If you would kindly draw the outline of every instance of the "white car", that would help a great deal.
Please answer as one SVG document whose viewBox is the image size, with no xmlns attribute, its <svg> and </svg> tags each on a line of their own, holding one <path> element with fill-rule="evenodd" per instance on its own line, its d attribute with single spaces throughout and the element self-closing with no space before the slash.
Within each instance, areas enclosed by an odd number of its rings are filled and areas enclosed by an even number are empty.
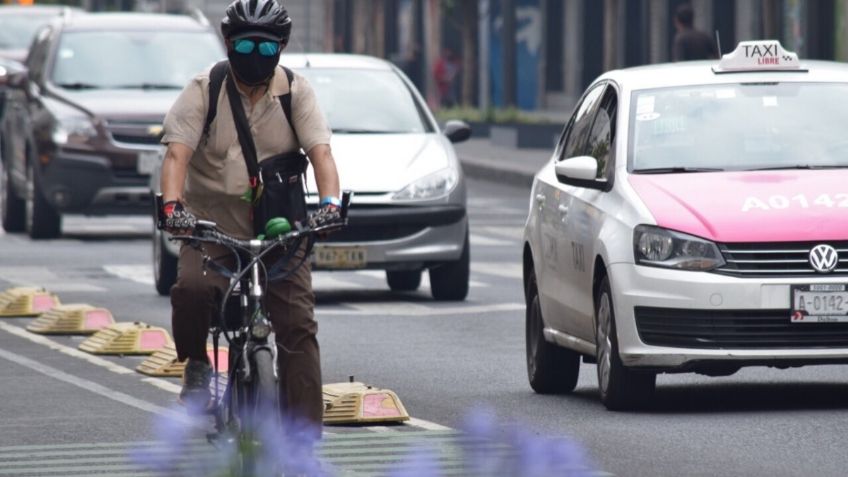
<svg viewBox="0 0 848 477">
<path fill-rule="evenodd" d="M 425 102 L 409 79 L 389 61 L 366 56 L 337 54 L 283 54 L 281 62 L 309 80 L 333 132 L 331 145 L 343 188 L 355 192 L 349 213 L 349 226 L 315 246 L 312 265 L 319 270 L 385 269 L 389 287 L 396 291 L 413 291 L 419 287 L 423 270 L 429 271 L 432 296 L 438 300 L 464 300 L 468 293 L 470 257 L 464 176 L 451 143 L 466 140 L 471 134 L 470 126 L 460 121 L 448 121 L 442 132 Z M 167 294 L 175 280 L 178 245 L 168 240 L 167 234 L 154 230 L 154 274 L 157 292 Z M 309 167 L 307 203 L 314 207 L 318 202 L 316 182 Z M 151 190 L 159 191 L 159 169 L 151 177 Z"/>
<path fill-rule="evenodd" d="M 848 144 L 843 130 L 848 122 L 848 64 L 800 60 L 775 41 L 744 42 L 720 60 L 639 67 L 608 72 L 591 84 L 576 106 L 551 159 L 535 177 L 525 231 L 524 270 L 528 378 L 533 389 L 539 393 L 570 392 L 576 386 L 580 359 L 596 363 L 601 401 L 610 409 L 628 409 L 649 403 L 658 372 L 694 372 L 712 376 L 731 375 L 744 366 L 798 367 L 803 365 L 848 363 Z"/>
</svg>

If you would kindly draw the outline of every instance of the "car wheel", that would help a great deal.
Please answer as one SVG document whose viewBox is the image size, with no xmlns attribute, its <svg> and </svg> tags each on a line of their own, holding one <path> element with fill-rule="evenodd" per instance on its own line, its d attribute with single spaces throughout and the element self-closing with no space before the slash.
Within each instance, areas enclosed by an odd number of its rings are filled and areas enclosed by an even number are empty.
<svg viewBox="0 0 848 477">
<path fill-rule="evenodd" d="M 165 246 L 165 235 L 162 231 L 154 230 L 153 237 L 154 280 L 156 289 L 159 295 L 166 296 L 170 294 L 170 289 L 176 283 L 178 258 L 170 253 L 170 252 Z"/>
<path fill-rule="evenodd" d="M 638 371 L 625 367 L 620 359 L 611 289 L 608 277 L 604 277 L 599 288 L 595 302 L 596 339 L 597 353 L 597 371 L 601 401 L 608 410 L 631 410 L 645 406 L 655 390 L 656 373 Z"/>
<path fill-rule="evenodd" d="M 31 238 L 36 239 L 48 239 L 60 237 L 61 232 L 61 215 L 53 209 L 47 201 L 41 188 L 39 181 L 36 177 L 32 165 L 27 170 L 26 195 L 25 206 L 26 230 Z"/>
<path fill-rule="evenodd" d="M 525 333 L 526 343 L 526 355 L 528 379 L 531 387 L 538 394 L 557 394 L 570 393 L 575 389 L 578 379 L 580 367 L 580 355 L 574 351 L 556 345 L 545 340 L 543 332 L 544 324 L 535 276 L 531 274 L 529 278 Z"/>
<path fill-rule="evenodd" d="M 449 262 L 433 268 L 429 269 L 429 276 L 432 296 L 437 300 L 442 301 L 459 301 L 464 300 L 467 296 L 469 287 L 470 269 L 470 249 L 468 233 L 466 232 L 462 253 L 460 259 L 453 262 Z"/>
<path fill-rule="evenodd" d="M 387 271 L 386 274 L 388 285 L 392 291 L 414 291 L 418 289 L 420 285 L 422 277 L 422 272 L 419 270 L 414 270 L 412 271 Z"/>
<path fill-rule="evenodd" d="M 10 232 L 20 232 L 25 230 L 25 201 L 15 196 L 11 183 L 11 172 L 5 166 L 3 160 L 0 160 L 0 214 L 2 214 L 2 225 L 5 231 Z"/>
</svg>

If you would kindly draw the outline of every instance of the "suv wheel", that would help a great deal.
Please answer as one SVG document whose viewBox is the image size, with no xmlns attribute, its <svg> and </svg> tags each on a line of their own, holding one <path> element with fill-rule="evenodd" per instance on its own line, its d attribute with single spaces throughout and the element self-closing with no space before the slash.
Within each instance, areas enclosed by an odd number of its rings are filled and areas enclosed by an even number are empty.
<svg viewBox="0 0 848 477">
<path fill-rule="evenodd" d="M 15 196 L 11 183 L 11 172 L 6 168 L 2 159 L 0 159 L 0 214 L 2 214 L 2 225 L 6 232 L 20 232 L 25 230 L 25 201 Z"/>
<path fill-rule="evenodd" d="M 572 350 L 558 346 L 545 340 L 543 332 L 544 324 L 535 276 L 531 273 L 529 278 L 528 289 L 525 335 L 526 341 L 526 357 L 528 378 L 531 388 L 539 394 L 559 394 L 572 392 L 577 384 L 580 367 L 580 355 Z"/>
<path fill-rule="evenodd" d="M 165 233 L 159 230 L 154 230 L 153 237 L 154 280 L 156 289 L 159 295 L 165 296 L 169 295 L 171 287 L 175 284 L 177 276 L 177 257 L 173 256 L 165 246 Z"/>
<path fill-rule="evenodd" d="M 420 286 L 422 275 L 421 270 L 413 270 L 411 271 L 387 271 L 386 274 L 388 285 L 392 291 L 416 291 Z"/>
<path fill-rule="evenodd" d="M 604 277 L 599 288 L 595 302 L 596 339 L 597 355 L 597 372 L 601 402 L 610 410 L 628 410 L 635 409 L 645 406 L 655 390 L 656 373 L 638 371 L 625 367 L 620 359 L 611 289 L 608 277 Z"/>
<path fill-rule="evenodd" d="M 467 296 L 469 287 L 470 271 L 470 250 L 468 232 L 466 232 L 462 253 L 460 259 L 456 261 L 443 264 L 434 268 L 429 269 L 429 276 L 432 296 L 437 300 L 442 301 L 463 301 Z"/>
<path fill-rule="evenodd" d="M 41 188 L 39 181 L 36 177 L 32 166 L 27 168 L 26 199 L 25 203 L 26 229 L 30 237 L 34 239 L 47 239 L 60 237 L 61 232 L 61 215 L 54 210 L 47 201 Z"/>
</svg>

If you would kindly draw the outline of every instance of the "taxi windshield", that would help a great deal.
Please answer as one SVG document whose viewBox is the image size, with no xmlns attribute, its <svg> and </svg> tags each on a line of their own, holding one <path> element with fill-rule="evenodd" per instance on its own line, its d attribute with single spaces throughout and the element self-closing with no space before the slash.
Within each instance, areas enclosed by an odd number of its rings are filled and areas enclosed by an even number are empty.
<svg viewBox="0 0 848 477">
<path fill-rule="evenodd" d="M 630 114 L 629 169 L 634 172 L 695 172 L 702 171 L 848 167 L 848 142 L 844 134 L 844 126 L 848 121 L 848 84 L 838 83 L 763 82 L 679 87 L 634 92 Z"/>
</svg>

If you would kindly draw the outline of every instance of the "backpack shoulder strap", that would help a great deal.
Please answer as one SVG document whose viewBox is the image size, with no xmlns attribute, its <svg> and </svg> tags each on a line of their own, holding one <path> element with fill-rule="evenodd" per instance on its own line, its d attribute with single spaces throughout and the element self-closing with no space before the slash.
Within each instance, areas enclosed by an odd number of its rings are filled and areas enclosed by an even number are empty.
<svg viewBox="0 0 848 477">
<path fill-rule="evenodd" d="M 203 138 L 208 136 L 210 127 L 217 114 L 217 104 L 221 88 L 228 69 L 228 60 L 222 60 L 214 65 L 210 72 L 209 95 L 208 107 L 203 130 Z"/>
<path fill-rule="evenodd" d="M 297 142 L 299 144 L 298 136 L 294 125 L 292 113 L 292 91 L 294 79 L 295 79 L 294 74 L 289 68 L 282 66 L 288 80 L 289 86 L 289 92 L 279 97 L 280 102 L 287 120 L 291 128 Z"/>
</svg>

